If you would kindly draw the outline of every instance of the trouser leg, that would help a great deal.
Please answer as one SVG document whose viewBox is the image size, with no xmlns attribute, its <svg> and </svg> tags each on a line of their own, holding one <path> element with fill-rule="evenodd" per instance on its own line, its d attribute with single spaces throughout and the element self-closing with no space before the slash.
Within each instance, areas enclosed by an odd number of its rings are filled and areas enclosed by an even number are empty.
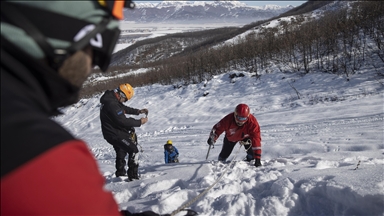
<svg viewBox="0 0 384 216">
<path fill-rule="evenodd" d="M 115 166 L 116 170 L 115 175 L 118 176 L 125 176 L 126 174 L 126 172 L 125 167 L 126 163 L 125 159 L 127 152 L 126 152 L 122 149 L 116 146 L 113 146 L 114 150 L 115 150 L 116 156 Z"/>
<path fill-rule="evenodd" d="M 134 133 L 128 133 L 123 137 L 115 138 L 107 141 L 112 144 L 116 152 L 116 169 L 119 170 L 115 172 L 120 175 L 120 171 L 124 171 L 124 175 L 127 173 L 129 178 L 137 178 L 138 176 L 138 157 L 137 138 Z M 128 152 L 128 172 L 127 170 L 126 172 L 124 168 L 126 164 L 125 161 L 125 157 Z"/>
<path fill-rule="evenodd" d="M 228 137 L 224 137 L 224 139 L 223 146 L 218 158 L 219 161 L 226 161 L 226 160 L 229 156 L 233 150 L 234 146 L 235 146 L 236 142 L 231 142 L 226 138 Z"/>
<path fill-rule="evenodd" d="M 129 153 L 128 168 L 128 177 L 131 179 L 139 179 L 138 172 L 138 165 L 139 167 L 138 160 L 138 153 L 131 153 L 130 155 Z"/>
<path fill-rule="evenodd" d="M 137 139 L 136 135 L 134 135 L 134 144 L 129 146 L 131 147 L 131 150 L 127 153 L 129 153 L 128 168 L 128 177 L 131 179 L 139 179 L 138 170 L 139 164 L 138 160 L 138 156 Z"/>
<path fill-rule="evenodd" d="M 247 151 L 246 161 L 248 161 L 248 162 L 254 159 L 253 151 L 251 146 L 249 143 L 248 145 L 244 145 L 244 147 Z"/>
</svg>

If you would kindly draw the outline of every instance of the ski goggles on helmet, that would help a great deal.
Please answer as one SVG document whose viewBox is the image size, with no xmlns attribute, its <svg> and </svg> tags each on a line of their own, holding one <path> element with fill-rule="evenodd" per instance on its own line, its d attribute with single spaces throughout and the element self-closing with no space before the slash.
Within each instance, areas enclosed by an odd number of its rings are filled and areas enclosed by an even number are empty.
<svg viewBox="0 0 384 216">
<path fill-rule="evenodd" d="M 128 99 L 123 91 L 122 91 L 118 88 L 117 88 L 113 91 L 118 94 L 120 94 L 118 95 L 126 101 L 128 100 Z"/>
<path fill-rule="evenodd" d="M 236 120 L 240 122 L 244 122 L 247 121 L 248 117 L 243 117 L 236 114 L 235 115 Z"/>
<path fill-rule="evenodd" d="M 111 29 L 107 29 L 106 27 L 109 23 L 109 19 L 103 18 L 105 19 L 96 25 L 89 25 L 88 29 L 92 32 L 87 35 L 89 39 L 89 43 L 92 48 L 93 52 L 93 64 L 98 66 L 101 70 L 105 72 L 109 66 L 113 51 L 121 32 L 119 28 Z M 136 5 L 130 0 L 97 0 L 98 4 L 111 16 L 115 19 L 119 20 L 123 20 L 123 12 L 124 8 L 128 8 L 133 9 Z"/>
<path fill-rule="evenodd" d="M 95 4 L 100 5 L 100 8 L 107 12 L 108 16 L 100 17 L 103 19 L 98 23 L 92 23 L 84 20 L 47 10 L 22 4 L 13 4 L 7 2 L 7 6 L 13 10 L 6 14 L 2 14 L 11 22 L 17 25 L 26 31 L 39 46 L 43 51 L 50 65 L 53 69 L 57 70 L 70 55 L 89 46 L 93 49 L 93 65 L 98 66 L 102 71 L 106 71 L 109 65 L 114 48 L 120 35 L 120 30 L 118 27 L 112 28 L 107 28 L 108 24 L 113 20 L 118 20 L 123 18 L 123 7 L 134 8 L 134 3 L 130 0 L 123 1 L 119 0 L 112 1 L 106 0 L 95 0 Z M 48 42 L 48 38 L 69 42 L 72 44 L 66 48 L 53 48 Z M 62 28 L 57 28 L 58 25 Z"/>
<path fill-rule="evenodd" d="M 128 100 L 128 99 L 125 94 L 121 91 L 119 91 L 120 97 L 121 97 L 126 100 Z"/>
</svg>

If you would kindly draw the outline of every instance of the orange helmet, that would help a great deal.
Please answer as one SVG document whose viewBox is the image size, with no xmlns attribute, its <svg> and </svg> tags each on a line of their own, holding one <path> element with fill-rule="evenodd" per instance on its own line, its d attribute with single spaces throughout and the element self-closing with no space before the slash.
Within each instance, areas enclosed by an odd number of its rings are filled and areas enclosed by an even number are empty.
<svg viewBox="0 0 384 216">
<path fill-rule="evenodd" d="M 119 90 L 122 91 L 127 99 L 128 100 L 130 100 L 134 95 L 134 90 L 130 84 L 126 83 L 125 84 L 121 84 L 119 87 Z"/>
</svg>

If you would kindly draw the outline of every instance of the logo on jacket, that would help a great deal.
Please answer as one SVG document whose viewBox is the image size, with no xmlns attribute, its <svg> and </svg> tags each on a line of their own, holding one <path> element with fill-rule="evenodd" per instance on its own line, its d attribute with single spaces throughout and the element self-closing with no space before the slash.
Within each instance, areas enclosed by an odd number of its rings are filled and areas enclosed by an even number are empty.
<svg viewBox="0 0 384 216">
<path fill-rule="evenodd" d="M 229 131 L 230 135 L 236 134 L 235 133 L 237 129 L 235 128 L 231 128 L 233 129 L 229 129 Z"/>
<path fill-rule="evenodd" d="M 123 110 L 119 110 L 118 112 L 117 110 L 117 115 L 120 115 L 124 113 Z"/>
<path fill-rule="evenodd" d="M 123 139 L 122 142 L 128 146 L 131 144 L 127 141 L 128 140 Z"/>
</svg>

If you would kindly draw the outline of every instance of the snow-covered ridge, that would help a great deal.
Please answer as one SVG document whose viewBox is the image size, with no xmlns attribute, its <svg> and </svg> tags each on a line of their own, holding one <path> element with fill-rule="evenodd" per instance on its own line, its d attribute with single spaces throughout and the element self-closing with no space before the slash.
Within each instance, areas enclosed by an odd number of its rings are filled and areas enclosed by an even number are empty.
<svg viewBox="0 0 384 216">
<path fill-rule="evenodd" d="M 216 6 L 219 5 L 229 7 L 249 7 L 244 3 L 236 1 L 161 1 L 163 2 L 155 3 L 151 3 L 141 2 L 135 3 L 137 8 L 161 8 L 165 7 L 184 6 L 199 6 L 212 5 Z"/>
<path fill-rule="evenodd" d="M 263 7 L 255 7 L 249 6 L 244 3 L 237 1 L 164 1 L 157 3 L 152 3 L 140 2 L 136 3 L 136 10 L 129 10 L 125 11 L 125 21 L 133 21 L 138 23 L 157 22 L 178 22 L 198 20 L 206 20 L 224 22 L 236 20 L 246 20 L 247 23 L 263 19 L 267 19 L 276 16 L 293 8 L 291 5 L 284 6 L 270 5 L 266 5 Z"/>
</svg>

